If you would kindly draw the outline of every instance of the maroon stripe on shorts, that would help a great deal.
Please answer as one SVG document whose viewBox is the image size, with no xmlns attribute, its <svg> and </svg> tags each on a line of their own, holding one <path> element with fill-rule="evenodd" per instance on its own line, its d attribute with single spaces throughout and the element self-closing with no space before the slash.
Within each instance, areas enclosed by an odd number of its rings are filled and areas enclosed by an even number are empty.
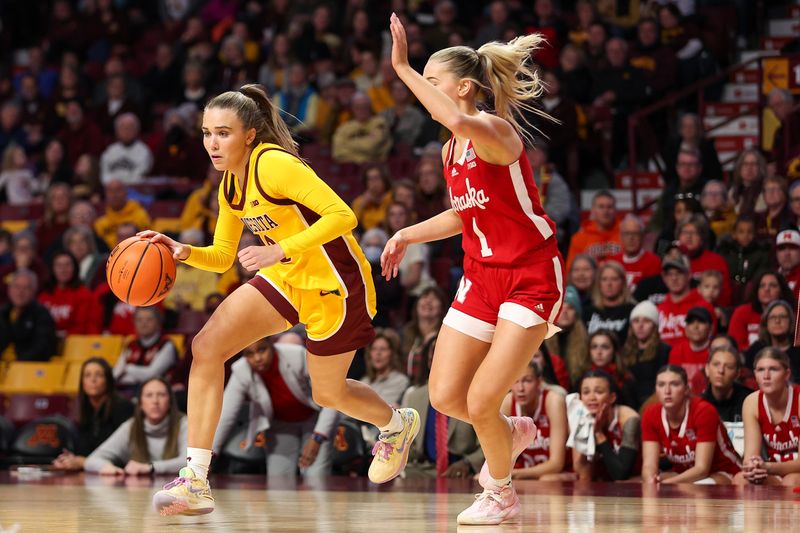
<svg viewBox="0 0 800 533">
<path fill-rule="evenodd" d="M 288 300 L 268 281 L 263 277 L 257 274 L 248 283 L 260 291 L 267 300 L 290 324 L 295 325 L 299 322 L 299 317 L 298 312 Z"/>
</svg>

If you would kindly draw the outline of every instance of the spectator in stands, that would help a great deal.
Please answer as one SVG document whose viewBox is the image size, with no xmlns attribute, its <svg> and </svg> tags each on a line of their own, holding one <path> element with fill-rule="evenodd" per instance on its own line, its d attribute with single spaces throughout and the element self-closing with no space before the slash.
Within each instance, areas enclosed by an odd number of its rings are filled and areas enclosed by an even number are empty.
<svg viewBox="0 0 800 533">
<path fill-rule="evenodd" d="M 544 147 L 547 157 L 566 178 L 571 190 L 577 192 L 579 188 L 578 177 L 578 142 L 579 138 L 578 117 L 575 101 L 562 90 L 562 81 L 560 75 L 557 71 L 545 71 L 542 76 L 546 89 L 541 100 L 542 108 L 557 121 L 539 120 L 529 116 L 531 123 L 538 123 L 538 128 L 547 140 L 538 141 L 534 143 L 536 148 Z"/>
<path fill-rule="evenodd" d="M 424 290 L 419 296 L 414 305 L 411 318 L 403 327 L 401 333 L 402 343 L 401 352 L 407 359 L 407 373 L 413 382 L 419 382 L 420 373 L 423 366 L 422 360 L 423 356 L 421 349 L 426 342 L 437 334 L 441 326 L 447 306 L 447 299 L 440 288 L 433 286 Z"/>
<path fill-rule="evenodd" d="M 14 143 L 10 143 L 3 153 L 2 164 L 0 171 L 0 190 L 4 204 L 11 205 L 23 205 L 31 203 L 40 191 L 38 182 L 30 166 L 28 158 L 23 147 Z"/>
<path fill-rule="evenodd" d="M 721 290 L 718 303 L 724 307 L 730 305 L 731 299 L 730 277 L 726 261 L 718 254 L 707 249 L 709 241 L 709 230 L 707 222 L 702 216 L 692 215 L 685 221 L 678 224 L 676 231 L 676 236 L 678 244 L 690 260 L 690 266 L 693 278 L 697 281 L 702 273 L 708 270 L 715 270 L 721 273 L 723 278 Z"/>
<path fill-rule="evenodd" d="M 254 79 L 256 74 L 254 66 L 248 62 L 245 56 L 245 43 L 239 36 L 231 33 L 222 40 L 219 50 L 220 70 L 220 77 L 218 85 L 220 91 L 225 91 L 236 90 L 250 80 Z"/>
<path fill-rule="evenodd" d="M 536 425 L 536 438 L 521 453 L 512 467 L 511 476 L 516 479 L 536 479 L 545 480 L 564 471 L 570 464 L 566 444 L 569 431 L 565 399 L 563 394 L 542 387 L 541 371 L 537 364 L 531 361 L 523 374 L 514 384 L 502 404 L 501 413 L 507 417 L 530 417 Z"/>
<path fill-rule="evenodd" d="M 483 25 L 478 29 L 477 34 L 471 46 L 476 49 L 486 43 L 493 41 L 501 41 L 506 29 L 511 26 L 509 19 L 509 9 L 503 1 L 496 0 L 490 3 L 486 9 L 489 22 Z"/>
<path fill-rule="evenodd" d="M 416 377 L 419 386 L 409 389 L 402 399 L 402 406 L 415 408 L 420 415 L 420 430 L 412 446 L 405 472 L 408 477 L 428 477 L 467 478 L 480 471 L 484 456 L 473 427 L 469 424 L 438 412 L 430 405 L 428 379 L 436 343 L 436 331 L 425 345 L 425 351 L 420 353 L 420 374 Z M 448 459 L 443 458 L 446 452 Z"/>
<path fill-rule="evenodd" d="M 796 302 L 792 291 L 781 274 L 765 270 L 758 273 L 753 281 L 753 289 L 750 296 L 750 301 L 735 308 L 731 318 L 728 330 L 742 352 L 746 351 L 751 345 L 757 341 L 759 336 L 761 319 L 765 308 L 772 302 L 779 299 L 789 302 Z"/>
<path fill-rule="evenodd" d="M 676 87 L 678 71 L 678 62 L 674 51 L 660 42 L 658 22 L 652 18 L 641 18 L 637 25 L 637 40 L 631 53 L 630 60 L 631 65 L 643 71 L 645 81 L 651 90 L 650 98 L 654 100 L 661 98 Z"/>
<path fill-rule="evenodd" d="M 181 231 L 191 228 L 201 229 L 208 235 L 212 235 L 215 227 L 218 213 L 214 213 L 211 209 L 211 205 L 214 197 L 218 197 L 219 185 L 222 180 L 223 173 L 214 169 L 213 165 L 209 164 L 206 170 L 206 176 L 202 186 L 192 192 L 189 196 L 184 204 L 179 223 Z"/>
<path fill-rule="evenodd" d="M 384 120 L 391 134 L 393 144 L 396 148 L 398 145 L 417 146 L 427 119 L 423 114 L 411 101 L 411 93 L 402 81 L 394 78 L 390 83 L 391 96 L 394 105 L 383 110 L 379 114 Z"/>
<path fill-rule="evenodd" d="M 747 148 L 741 152 L 735 163 L 729 195 L 737 214 L 747 214 L 752 215 L 766 211 L 766 204 L 764 199 L 763 182 L 767 175 L 767 167 L 766 160 L 757 148 Z"/>
<path fill-rule="evenodd" d="M 416 214 L 419 220 L 425 220 L 441 213 L 446 209 L 445 205 L 446 199 L 445 183 L 442 177 L 442 166 L 440 160 L 422 159 L 419 164 L 416 171 L 416 176 L 418 188 L 415 203 Z"/>
<path fill-rule="evenodd" d="M 102 329 L 102 309 L 96 295 L 89 290 L 81 281 L 78 262 L 69 252 L 62 251 L 54 254 L 50 260 L 50 274 L 38 296 L 38 301 L 48 309 L 55 323 L 56 333 L 63 340 L 67 335 L 80 334 L 100 334 Z"/>
<path fill-rule="evenodd" d="M 540 142 L 533 146 L 527 146 L 526 151 L 533 173 L 534 180 L 538 189 L 541 203 L 548 216 L 557 226 L 557 235 L 560 241 L 569 236 L 572 223 L 576 222 L 579 218 L 570 189 L 562 176 L 559 172 L 557 166 L 550 162 L 550 150 L 546 142 Z"/>
<path fill-rule="evenodd" d="M 423 243 L 409 243 L 399 266 L 399 276 L 400 282 L 410 297 L 419 297 L 425 289 L 436 284 L 430 273 L 430 247 Z M 398 231 L 410 225 L 410 214 L 405 205 L 395 202 L 389 205 L 384 225 L 387 233 L 391 237 Z"/>
<path fill-rule="evenodd" d="M 203 311 L 207 296 L 215 291 L 220 278 L 219 274 L 190 267 L 179 261 L 177 266 L 174 284 L 164 300 L 164 307 L 179 313 L 184 310 Z M 204 245 L 205 241 L 203 230 L 194 228 L 181 231 L 179 238 L 182 243 L 199 247 Z"/>
<path fill-rule="evenodd" d="M 140 123 L 138 117 L 132 113 L 123 113 L 114 119 L 114 125 L 116 140 L 104 150 L 100 159 L 101 175 L 102 182 L 107 185 L 113 181 L 119 181 L 127 185 L 141 183 L 151 170 L 153 163 L 153 156 L 147 145 L 139 139 L 140 131 Z"/>
<path fill-rule="evenodd" d="M 66 160 L 65 148 L 59 139 L 53 138 L 48 141 L 45 147 L 44 156 L 36 165 L 35 178 L 38 183 L 41 190 L 48 190 L 52 184 L 56 183 L 71 184 L 73 172 Z"/>
<path fill-rule="evenodd" d="M 12 242 L 13 240 L 11 232 L 4 228 L 0 228 L 0 268 L 13 264 L 12 247 Z"/>
<path fill-rule="evenodd" d="M 568 42 L 576 46 L 583 46 L 588 38 L 588 30 L 590 26 L 595 20 L 599 19 L 596 4 L 590 0 L 577 0 L 575 3 L 575 18 L 571 21 L 568 36 Z"/>
<path fill-rule="evenodd" d="M 9 303 L 0 306 L 0 354 L 12 345 L 18 361 L 47 361 L 55 354 L 56 348 L 55 324 L 48 310 L 35 300 L 38 287 L 37 277 L 32 271 L 25 269 L 18 269 L 10 275 L 7 282 Z"/>
<path fill-rule="evenodd" d="M 790 288 L 794 294 L 799 287 L 800 277 L 800 232 L 794 229 L 788 229 L 780 232 L 777 236 L 775 244 L 776 246 L 776 257 L 778 265 L 778 273 L 782 275 Z"/>
<path fill-rule="evenodd" d="M 643 247 L 645 226 L 641 218 L 632 213 L 625 216 L 620 224 L 621 253 L 609 256 L 608 260 L 616 262 L 622 265 L 626 273 L 627 286 L 632 293 L 640 281 L 644 278 L 660 274 L 661 268 L 661 258 Z"/>
<path fill-rule="evenodd" d="M 407 209 L 412 216 L 412 222 L 417 222 L 416 211 L 416 199 L 417 187 L 413 181 L 404 178 L 394 181 L 392 189 L 392 201 L 405 205 Z"/>
<path fill-rule="evenodd" d="M 709 383 L 701 397 L 714 406 L 723 422 L 738 422 L 742 420 L 742 406 L 745 399 L 753 391 L 737 381 L 742 363 L 742 357 L 734 346 L 719 346 L 710 349 L 705 369 L 705 373 Z"/>
<path fill-rule="evenodd" d="M 678 225 L 687 221 L 694 215 L 698 215 L 704 218 L 705 216 L 701 205 L 694 193 L 679 193 L 675 198 L 673 210 L 662 230 L 655 245 L 655 251 L 657 255 L 661 255 L 665 250 L 674 245 L 677 245 L 676 234 Z M 716 237 L 713 235 L 708 236 L 712 239 Z"/>
<path fill-rule="evenodd" d="M 55 182 L 49 186 L 45 195 L 44 212 L 42 219 L 36 224 L 36 237 L 38 245 L 38 252 L 40 256 L 44 254 L 54 242 L 60 239 L 63 233 L 69 226 L 69 213 L 72 203 L 72 198 L 69 184 L 61 182 Z"/>
<path fill-rule="evenodd" d="M 669 364 L 682 367 L 686 371 L 690 389 L 696 396 L 706 389 L 707 381 L 703 372 L 708 359 L 713 322 L 712 314 L 706 308 L 697 306 L 688 310 L 685 319 L 685 338 L 673 345 L 669 357 Z"/>
<path fill-rule="evenodd" d="M 92 357 L 82 363 L 77 397 L 78 405 L 78 441 L 74 450 L 64 450 L 52 463 L 53 467 L 60 470 L 75 471 L 83 470 L 86 458 L 115 432 L 114 431 L 134 414 L 134 405 L 117 393 L 111 365 L 104 359 L 99 357 Z"/>
<path fill-rule="evenodd" d="M 781 176 L 796 173 L 796 169 L 792 170 L 790 163 L 798 157 L 800 138 L 800 113 L 794 109 L 794 99 L 791 92 L 785 89 L 775 88 L 768 94 L 768 105 L 781 124 L 775 132 L 770 158 L 774 167 L 774 173 Z"/>
<path fill-rule="evenodd" d="M 800 388 L 791 382 L 792 373 L 789 367 L 789 359 L 783 351 L 766 348 L 758 353 L 755 363 L 755 373 L 759 391 L 751 393 L 744 402 L 742 409 L 742 416 L 744 423 L 744 459 L 741 472 L 733 479 L 736 485 L 756 484 L 797 486 L 800 481 L 800 465 L 796 422 L 800 414 L 799 404 Z"/>
<path fill-rule="evenodd" d="M 136 116 L 141 114 L 138 104 L 134 100 L 127 92 L 125 79 L 124 75 L 116 74 L 107 77 L 103 83 L 105 87 L 105 94 L 102 101 L 95 109 L 93 114 L 95 120 L 101 128 L 105 136 L 109 137 L 113 135 L 117 129 L 116 122 L 119 117 L 125 114 L 132 114 Z"/>
<path fill-rule="evenodd" d="M 351 73 L 351 77 L 354 81 L 358 90 L 364 92 L 369 98 L 371 102 L 373 112 L 380 113 L 389 108 L 394 104 L 389 89 L 389 83 L 395 76 L 393 71 L 390 66 L 385 76 L 381 71 L 381 64 L 373 51 L 369 49 L 365 49 L 358 52 L 358 67 Z"/>
<path fill-rule="evenodd" d="M 48 269 L 46 264 L 37 254 L 37 244 L 34 234 L 28 230 L 16 232 L 12 239 L 11 261 L 0 269 L 0 285 L 5 286 L 7 275 L 17 270 L 23 269 L 32 271 L 36 275 L 39 286 L 47 281 L 48 275 Z"/>
<path fill-rule="evenodd" d="M 398 302 L 402 302 L 403 296 L 403 289 L 398 278 L 394 278 L 388 281 L 381 275 L 380 256 L 388 240 L 388 236 L 385 231 L 379 228 L 374 228 L 363 233 L 360 242 L 360 246 L 370 264 L 373 281 L 376 292 L 376 305 L 377 311 L 372 323 L 377 327 L 384 327 L 393 326 Z"/>
<path fill-rule="evenodd" d="M 258 433 L 266 432 L 266 470 L 269 478 L 294 476 L 299 467 L 304 477 L 320 478 L 330 475 L 332 455 L 331 440 L 335 434 L 339 418 L 338 412 L 329 408 L 321 408 L 312 401 L 311 382 L 307 368 L 305 348 L 294 344 L 274 343 L 267 337 L 247 346 L 231 367 L 231 377 L 224 391 L 223 408 L 212 448 L 218 453 L 224 448 L 243 405 L 249 397 L 250 403 L 246 442 L 247 447 L 253 446 Z"/>
<path fill-rule="evenodd" d="M 697 290 L 704 300 L 713 306 L 715 311 L 715 318 L 721 330 L 727 330 L 728 320 L 728 316 L 725 309 L 718 305 L 723 283 L 723 276 L 718 270 L 706 270 L 700 276 L 697 282 Z"/>
<path fill-rule="evenodd" d="M 614 381 L 620 403 L 633 407 L 637 407 L 636 394 L 636 379 L 624 365 L 621 358 L 620 345 L 617 336 L 609 330 L 601 329 L 590 335 L 589 340 L 589 360 L 584 362 L 580 368 L 580 376 L 591 370 L 601 370 L 609 374 Z M 572 390 L 579 390 L 580 380 L 573 383 Z"/>
<path fill-rule="evenodd" d="M 19 104 L 16 100 L 9 99 L 4 101 L 0 109 L 0 152 L 5 152 L 8 146 L 13 143 L 21 146 L 25 146 L 27 142 L 27 137 L 21 123 L 21 110 Z"/>
<path fill-rule="evenodd" d="M 717 247 L 717 253 L 723 257 L 727 263 L 730 276 L 731 290 L 731 302 L 735 303 L 744 301 L 747 289 L 757 273 L 769 267 L 769 254 L 770 248 L 769 244 L 755 239 L 755 223 L 752 217 L 748 215 L 738 215 L 731 235 L 723 235 Z"/>
<path fill-rule="evenodd" d="M 134 314 L 135 336 L 123 349 L 114 368 L 114 376 L 118 384 L 129 389 L 141 385 L 151 379 L 159 377 L 165 377 L 177 362 L 177 353 L 175 345 L 163 332 L 163 314 L 157 307 L 138 307 Z"/>
<path fill-rule="evenodd" d="M 657 483 L 669 484 L 684 483 L 730 484 L 733 478 L 740 470 L 741 462 L 731 443 L 726 430 L 713 406 L 704 400 L 691 396 L 685 371 L 680 367 L 669 365 L 659 371 L 656 384 L 658 402 L 649 406 L 642 416 L 642 482 L 646 484 Z M 662 456 L 672 466 L 672 471 L 661 471 L 659 463 Z"/>
<path fill-rule="evenodd" d="M 794 346 L 795 324 L 795 310 L 791 304 L 783 300 L 774 300 L 767 305 L 762 315 L 759 331 L 759 338 L 745 351 L 745 367 L 755 370 L 755 360 L 759 352 L 765 348 L 774 348 L 786 353 L 789 358 L 792 371 L 800 371 L 800 347 Z"/>
<path fill-rule="evenodd" d="M 678 155 L 681 150 L 696 150 L 700 153 L 702 170 L 704 179 L 721 180 L 723 176 L 722 169 L 713 139 L 705 137 L 700 117 L 694 113 L 685 113 L 679 118 L 678 129 L 678 137 L 665 146 L 663 154 L 664 160 L 667 166 L 664 177 L 669 185 L 678 179 L 677 166 Z"/>
<path fill-rule="evenodd" d="M 690 287 L 690 275 L 689 262 L 684 255 L 674 253 L 664 258 L 662 265 L 662 276 L 669 293 L 662 303 L 658 305 L 659 317 L 659 333 L 661 340 L 674 348 L 682 339 L 686 338 L 685 331 L 685 323 L 687 312 L 694 307 L 703 307 L 714 317 L 714 308 L 700 296 L 698 292 Z"/>
<path fill-rule="evenodd" d="M 567 282 L 577 290 L 580 302 L 582 307 L 588 307 L 591 303 L 591 291 L 594 284 L 595 276 L 597 269 L 597 263 L 594 258 L 587 254 L 579 254 L 574 257 L 571 267 L 568 270 Z"/>
<path fill-rule="evenodd" d="M 169 109 L 165 112 L 163 122 L 164 138 L 155 150 L 152 174 L 156 176 L 161 176 L 185 178 L 197 183 L 201 182 L 205 176 L 207 165 L 207 155 L 203 149 L 201 140 L 197 134 L 199 130 L 197 126 L 198 112 L 194 104 L 186 103 L 175 108 Z"/>
<path fill-rule="evenodd" d="M 457 21 L 457 13 L 456 4 L 449 0 L 443 0 L 435 4 L 434 11 L 435 23 L 424 33 L 424 41 L 427 48 L 431 52 L 443 49 L 450 45 L 450 35 L 455 34 L 463 36 L 469 36 L 469 31 Z"/>
<path fill-rule="evenodd" d="M 620 343 L 624 344 L 627 335 L 629 323 L 629 316 L 634 306 L 627 284 L 626 273 L 623 266 L 616 262 L 608 261 L 601 264 L 597 270 L 592 292 L 591 304 L 583 309 L 583 319 L 590 335 L 599 330 L 610 330 L 615 334 Z"/>
<path fill-rule="evenodd" d="M 98 158 L 107 144 L 102 132 L 95 122 L 86 117 L 83 106 L 77 99 L 67 102 L 64 117 L 66 122 L 57 136 L 65 146 L 68 162 L 73 167 L 82 154 L 89 154 Z"/>
<path fill-rule="evenodd" d="M 789 204 L 792 215 L 792 220 L 789 228 L 791 229 L 800 230 L 800 180 L 795 180 L 790 183 L 789 190 Z"/>
<path fill-rule="evenodd" d="M 567 44 L 562 50 L 559 59 L 558 76 L 562 82 L 561 87 L 563 94 L 582 106 L 589 104 L 591 101 L 591 78 L 590 71 L 586 64 L 586 57 L 583 48 L 572 44 Z M 581 117 L 584 122 L 580 125 L 585 129 L 585 117 Z M 601 24 L 598 28 L 602 28 Z"/>
<path fill-rule="evenodd" d="M 84 464 L 84 471 L 104 475 L 121 476 L 125 475 L 132 476 L 162 474 L 175 470 L 186 460 L 179 451 L 186 447 L 188 428 L 186 416 L 178 411 L 174 398 L 168 383 L 163 378 L 153 377 L 143 383 L 139 391 L 137 404 L 132 417 L 118 427 L 115 432 L 87 457 Z"/>
<path fill-rule="evenodd" d="M 392 147 L 391 133 L 383 117 L 372 113 L 371 103 L 368 96 L 362 92 L 356 92 L 352 97 L 351 107 L 353 114 L 353 118 L 342 124 L 334 131 L 332 150 L 334 159 L 340 162 L 361 163 L 379 162 L 385 160 Z"/>
<path fill-rule="evenodd" d="M 572 450 L 573 467 L 578 480 L 583 481 L 620 481 L 629 479 L 635 474 L 641 439 L 641 420 L 639 414 L 630 407 L 617 404 L 617 393 L 613 378 L 607 373 L 601 370 L 593 370 L 584 374 L 579 383 L 580 400 L 592 416 L 595 445 L 594 454 L 591 458 L 580 452 L 577 447 Z"/>
<path fill-rule="evenodd" d="M 788 205 L 788 188 L 786 180 L 779 176 L 767 176 L 763 182 L 764 198 L 767 210 L 755 216 L 757 238 L 767 241 L 772 241 L 781 230 L 793 227 L 794 216 Z"/>
<path fill-rule="evenodd" d="M 131 223 L 141 229 L 149 227 L 151 221 L 147 212 L 139 202 L 128 198 L 127 188 L 124 182 L 113 178 L 105 184 L 106 209 L 104 215 L 95 221 L 95 230 L 99 236 L 103 238 L 111 250 L 117 245 L 117 227 L 124 223 Z"/>
<path fill-rule="evenodd" d="M 78 158 L 74 166 L 72 182 L 72 191 L 75 199 L 87 200 L 98 205 L 101 201 L 102 195 L 102 185 L 100 181 L 100 175 L 99 160 L 91 154 L 82 154 Z"/>
<path fill-rule="evenodd" d="M 582 319 L 582 305 L 577 290 L 572 286 L 567 286 L 563 300 L 561 312 L 557 320 L 557 326 L 562 329 L 556 334 L 545 340 L 544 344 L 550 354 L 556 354 L 562 357 L 569 373 L 568 384 L 575 382 L 580 378 L 581 364 L 589 359 L 588 351 L 589 337 Z"/>
<path fill-rule="evenodd" d="M 704 211 L 705 215 L 709 222 L 711 230 L 718 239 L 732 231 L 736 218 L 736 214 L 734 209 L 728 198 L 727 189 L 726 185 L 722 182 L 718 180 L 710 180 L 705 186 L 701 194 L 700 201 Z"/>
<path fill-rule="evenodd" d="M 694 24 L 692 19 L 685 17 L 674 3 L 665 3 L 659 8 L 658 15 L 661 27 L 661 39 L 663 44 L 670 47 L 675 53 L 679 60 L 679 81 L 682 86 L 687 86 L 700 79 L 715 73 L 716 65 L 709 53 L 705 51 L 697 29 Z"/>
<path fill-rule="evenodd" d="M 351 207 L 359 222 L 359 226 L 364 230 L 368 230 L 383 224 L 386 218 L 387 209 L 392 202 L 391 177 L 388 170 L 384 165 L 374 164 L 365 167 L 362 176 L 365 191 L 353 200 Z"/>
<path fill-rule="evenodd" d="M 628 337 L 622 348 L 620 358 L 625 366 L 636 378 L 636 405 L 643 405 L 651 397 L 655 390 L 656 375 L 661 367 L 667 364 L 671 347 L 667 344 L 662 342 L 658 331 L 659 319 L 658 310 L 652 302 L 646 300 L 636 305 L 630 315 L 630 324 Z"/>
<path fill-rule="evenodd" d="M 175 102 L 180 104 L 189 103 L 194 104 L 198 109 L 202 109 L 210 97 L 210 95 L 207 84 L 208 80 L 208 72 L 204 65 L 202 59 L 189 57 L 183 69 L 182 78 L 182 85 L 179 98 Z"/>
<path fill-rule="evenodd" d="M 681 148 L 677 154 L 676 163 L 677 180 L 668 184 L 658 202 L 655 213 L 653 215 L 652 225 L 654 229 L 663 229 L 667 224 L 668 216 L 673 213 L 676 201 L 688 197 L 699 199 L 706 181 L 703 171 L 701 153 L 695 148 Z"/>
<path fill-rule="evenodd" d="M 600 261 L 621 251 L 620 234 L 620 222 L 617 218 L 615 197 L 606 189 L 598 192 L 593 196 L 589 221 L 583 222 L 579 231 L 572 236 L 566 266 L 568 272 L 571 268 L 572 263 L 578 254 L 587 254 L 595 260 Z"/>
<path fill-rule="evenodd" d="M 372 387 L 384 400 L 395 408 L 399 407 L 403 394 L 410 384 L 409 378 L 404 372 L 402 357 L 400 351 L 400 337 L 394 330 L 388 328 L 377 330 L 375 339 L 365 348 L 366 356 L 366 376 L 360 380 Z"/>
<path fill-rule="evenodd" d="M 63 249 L 69 252 L 78 262 L 80 279 L 88 288 L 93 290 L 104 281 L 105 277 L 104 267 L 107 255 L 98 251 L 95 239 L 95 233 L 87 226 L 77 225 L 69 228 L 63 235 Z"/>
<path fill-rule="evenodd" d="M 315 89 L 309 84 L 309 77 L 306 67 L 302 63 L 297 62 L 290 64 L 287 82 L 283 88 L 275 93 L 275 104 L 280 110 L 281 116 L 293 133 L 297 133 L 315 129 L 317 125 L 317 109 L 319 96 Z"/>
</svg>

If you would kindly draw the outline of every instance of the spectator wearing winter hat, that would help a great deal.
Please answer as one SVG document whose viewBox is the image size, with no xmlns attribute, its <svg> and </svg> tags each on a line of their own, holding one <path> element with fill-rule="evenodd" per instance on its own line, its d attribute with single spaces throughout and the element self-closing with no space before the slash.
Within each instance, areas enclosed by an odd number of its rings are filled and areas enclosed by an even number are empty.
<svg viewBox="0 0 800 533">
<path fill-rule="evenodd" d="M 570 285 L 566 288 L 561 312 L 556 324 L 562 330 L 557 334 L 545 340 L 544 344 L 550 354 L 557 354 L 564 359 L 569 373 L 569 383 L 576 382 L 580 377 L 581 362 L 589 359 L 588 352 L 589 336 L 585 325 L 581 317 L 583 308 L 578 290 Z"/>
<path fill-rule="evenodd" d="M 690 269 L 688 259 L 678 251 L 674 250 L 664 258 L 662 265 L 662 276 L 668 291 L 666 298 L 658 307 L 659 315 L 659 333 L 662 340 L 674 348 L 685 337 L 685 321 L 688 311 L 692 308 L 698 306 L 706 308 L 713 317 L 714 309 L 695 289 L 690 288 Z M 712 321 L 712 330 L 715 329 L 716 321 Z"/>
<path fill-rule="evenodd" d="M 708 358 L 713 317 L 712 313 L 704 307 L 696 306 L 687 311 L 685 321 L 685 333 L 686 337 L 676 344 L 670 352 L 669 364 L 683 367 L 687 374 L 692 392 L 697 395 L 701 394 L 706 389 L 707 383 L 704 373 L 704 368 Z"/>
<path fill-rule="evenodd" d="M 778 266 L 778 271 L 785 279 L 793 293 L 797 290 L 800 279 L 800 234 L 797 230 L 789 229 L 780 232 L 777 236 L 775 244 L 776 246 L 776 255 Z"/>
<path fill-rule="evenodd" d="M 656 377 L 659 368 L 667 364 L 670 352 L 670 346 L 661 341 L 658 329 L 659 313 L 657 307 L 650 300 L 645 300 L 636 305 L 630 315 L 629 334 L 621 352 L 621 358 L 623 363 L 636 378 L 636 388 L 637 404 L 641 405 L 654 393 Z"/>
<path fill-rule="evenodd" d="M 620 253 L 610 256 L 608 260 L 619 262 L 624 268 L 627 275 L 627 283 L 631 293 L 635 290 L 638 283 L 644 278 L 651 276 L 659 275 L 661 270 L 661 259 L 654 253 L 643 248 L 645 225 L 639 217 L 633 214 L 627 214 L 620 224 L 620 237 L 622 249 Z"/>
</svg>

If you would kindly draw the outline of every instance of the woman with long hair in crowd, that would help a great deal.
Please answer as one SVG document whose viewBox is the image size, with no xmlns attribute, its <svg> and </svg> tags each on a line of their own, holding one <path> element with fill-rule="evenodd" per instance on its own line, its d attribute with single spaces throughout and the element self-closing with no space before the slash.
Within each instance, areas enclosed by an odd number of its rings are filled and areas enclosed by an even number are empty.
<svg viewBox="0 0 800 533">
<path fill-rule="evenodd" d="M 669 362 L 670 345 L 661 341 L 658 330 L 659 315 L 656 306 L 648 299 L 636 305 L 630 315 L 630 327 L 627 339 L 621 350 L 621 360 L 624 365 L 636 378 L 636 405 L 641 406 L 652 396 L 655 390 L 655 383 L 658 370 Z"/>
<path fill-rule="evenodd" d="M 599 266 L 595 275 L 595 280 L 591 293 L 591 304 L 588 309 L 584 309 L 583 318 L 589 335 L 601 329 L 611 330 L 623 344 L 626 339 L 629 325 L 629 316 L 635 305 L 628 288 L 626 271 L 622 265 L 615 261 L 607 261 Z"/>
<path fill-rule="evenodd" d="M 582 362 L 588 360 L 589 336 L 582 318 L 582 307 L 577 289 L 571 285 L 566 288 L 561 312 L 556 324 L 561 330 L 559 334 L 546 339 L 543 345 L 550 353 L 559 355 L 564 362 L 569 373 L 566 383 L 566 389 L 572 383 L 577 382 L 580 377 Z"/>
<path fill-rule="evenodd" d="M 393 40 L 392 63 L 397 74 L 436 121 L 454 133 L 442 151 L 444 174 L 453 208 L 398 232 L 389 240 L 382 256 L 383 274 L 396 277 L 408 244 L 436 241 L 461 233 L 464 252 L 464 277 L 438 337 L 429 386 L 432 406 L 439 411 L 474 425 L 486 457 L 488 475 L 481 475 L 484 490 L 458 518 L 458 524 L 498 524 L 515 517 L 520 511 L 519 500 L 510 480 L 514 459 L 535 438 L 535 426 L 529 417 L 506 417 L 499 411 L 506 394 L 528 365 L 531 355 L 545 339 L 558 331 L 556 323 L 563 298 L 564 274 L 553 223 L 544 212 L 524 148 L 524 131 L 516 119 L 521 111 L 534 111 L 535 100 L 543 92 L 537 74 L 528 61 L 543 39 L 539 34 L 520 36 L 507 43 L 490 42 L 477 50 L 464 46 L 449 47 L 432 54 L 421 75 L 410 66 L 405 28 L 394 13 L 389 24 Z M 487 89 L 495 112 L 487 113 L 478 108 L 479 97 Z"/>
<path fill-rule="evenodd" d="M 744 353 L 750 346 L 758 340 L 760 333 L 760 324 L 764 310 L 770 303 L 776 300 L 782 300 L 788 302 L 796 302 L 794 296 L 783 276 L 774 272 L 765 270 L 757 274 L 753 281 L 749 301 L 737 306 L 734 310 L 730 320 L 728 330 L 737 343 L 738 348 Z"/>
<path fill-rule="evenodd" d="M 636 380 L 632 374 L 627 370 L 621 359 L 619 342 L 615 334 L 609 330 L 601 329 L 589 336 L 589 358 L 581 367 L 581 377 L 589 370 L 601 370 L 607 373 L 614 379 L 617 392 L 617 398 L 621 404 L 637 408 Z M 579 390 L 579 382 L 573 384 L 573 390 Z"/>
<path fill-rule="evenodd" d="M 800 347 L 795 346 L 794 340 L 795 332 L 795 311 L 792 305 L 783 300 L 776 300 L 769 303 L 764 310 L 761 317 L 758 340 L 751 345 L 745 353 L 745 366 L 749 369 L 755 369 L 755 359 L 762 349 L 769 347 L 777 349 L 788 355 L 790 362 L 790 368 L 793 373 L 800 372 Z"/>
</svg>

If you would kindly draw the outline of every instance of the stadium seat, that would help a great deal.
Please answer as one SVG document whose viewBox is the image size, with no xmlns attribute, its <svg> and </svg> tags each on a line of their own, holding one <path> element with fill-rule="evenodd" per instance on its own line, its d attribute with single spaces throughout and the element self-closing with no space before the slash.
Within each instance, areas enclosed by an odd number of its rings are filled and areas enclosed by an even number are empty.
<svg viewBox="0 0 800 533">
<path fill-rule="evenodd" d="M 60 393 L 71 395 L 77 395 L 79 389 L 79 385 L 81 377 L 81 370 L 83 363 L 79 361 L 72 361 L 67 363 L 67 368 L 65 372 Z"/>
<path fill-rule="evenodd" d="M 0 228 L 4 229 L 14 234 L 27 229 L 31 226 L 31 220 L 4 220 L 0 222 Z"/>
<path fill-rule="evenodd" d="M 358 423 L 350 420 L 345 419 L 341 421 L 338 427 L 332 443 L 332 470 L 334 474 L 341 475 L 348 475 L 355 473 L 362 476 L 366 471 L 368 463 L 367 448 Z"/>
<path fill-rule="evenodd" d="M 15 351 L 13 345 L 9 345 L 2 353 L 0 356 L 0 361 L 8 363 L 16 360 L 16 356 Z"/>
<path fill-rule="evenodd" d="M 68 396 L 59 394 L 50 395 L 40 394 L 11 394 L 8 398 L 5 416 L 19 427 L 43 416 L 56 415 L 68 416 L 71 412 L 71 401 Z"/>
<path fill-rule="evenodd" d="M 185 335 L 178 333 L 174 333 L 167 335 L 171 341 L 175 344 L 177 354 L 179 359 L 183 359 L 185 356 Z"/>
<path fill-rule="evenodd" d="M 0 388 L 6 394 L 30 393 L 49 394 L 60 391 L 66 364 L 62 362 L 12 362 Z"/>
<path fill-rule="evenodd" d="M 9 462 L 19 464 L 31 463 L 42 464 L 48 464 L 65 449 L 75 449 L 77 430 L 74 423 L 62 416 L 56 415 L 37 419 L 24 426 L 18 433 L 12 447 L 13 457 L 8 458 Z"/>
<path fill-rule="evenodd" d="M 124 340 L 123 336 L 111 335 L 68 335 L 65 341 L 63 355 L 65 362 L 76 361 L 83 361 L 92 357 L 101 357 L 105 359 L 112 365 L 114 365 L 121 352 Z"/>
<path fill-rule="evenodd" d="M 0 220 L 37 220 L 41 219 L 44 213 L 44 203 L 30 203 L 32 204 L 18 205 L 0 205 Z"/>
</svg>

